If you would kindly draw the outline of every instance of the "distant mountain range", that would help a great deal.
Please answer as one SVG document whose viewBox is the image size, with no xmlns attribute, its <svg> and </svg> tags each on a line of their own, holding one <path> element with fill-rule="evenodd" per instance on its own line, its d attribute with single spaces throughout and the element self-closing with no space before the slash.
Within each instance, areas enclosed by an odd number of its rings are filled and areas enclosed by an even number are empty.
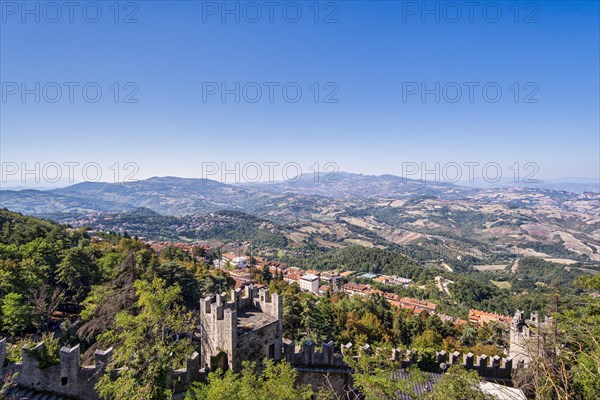
<svg viewBox="0 0 600 400">
<path fill-rule="evenodd" d="M 272 203 L 274 199 L 285 197 L 320 196 L 334 198 L 355 198 L 360 199 L 384 197 L 399 198 L 410 196 L 435 196 L 462 197 L 474 190 L 452 184 L 421 182 L 391 175 L 373 176 L 345 173 L 336 173 L 332 179 L 314 179 L 314 176 L 301 176 L 289 181 L 270 183 L 239 184 L 235 185 L 221 183 L 213 180 L 170 177 L 155 177 L 145 180 L 123 183 L 98 183 L 88 182 L 75 184 L 67 187 L 49 190 L 2 190 L 0 203 L 5 207 L 15 211 L 39 215 L 69 212 L 111 211 L 118 212 L 144 207 L 166 215 L 182 215 L 229 209 L 253 212 Z"/>
<path fill-rule="evenodd" d="M 111 211 L 115 212 L 128 210 L 143 207 L 165 214 L 178 215 L 212 211 L 233 206 L 237 208 L 233 203 L 238 202 L 250 195 L 248 190 L 209 180 L 166 177 L 157 177 L 145 180 L 123 183 L 96 183 L 90 182 L 80 183 L 63 188 L 48 190 L 26 190 L 16 191 L 4 190 L 0 192 L 2 198 L 0 202 L 3 206 L 15 211 L 42 215 L 47 214 L 69 212 Z"/>
<path fill-rule="evenodd" d="M 524 254 L 575 261 L 600 262 L 600 194 L 572 192 L 508 185 L 502 188 L 469 187 L 447 183 L 422 182 L 390 175 L 374 176 L 338 172 L 331 178 L 315 179 L 314 174 L 283 182 L 243 184 L 226 184 L 210 180 L 169 177 L 156 177 L 140 181 L 124 183 L 81 183 L 63 188 L 48 190 L 0 190 L 0 206 L 10 210 L 80 226 L 88 225 L 101 230 L 124 231 L 157 240 L 202 240 L 249 241 L 261 246 L 301 248 L 305 246 L 332 248 L 354 245 L 400 248 L 417 258 L 434 261 L 441 249 L 446 259 L 463 260 L 467 254 L 483 260 L 496 260 L 499 250 L 509 257 L 517 257 Z"/>
<path fill-rule="evenodd" d="M 514 179 L 504 178 L 497 182 L 489 182 L 481 178 L 477 178 L 472 182 L 465 181 L 457 182 L 462 186 L 482 188 L 520 187 L 552 190 L 576 193 L 586 193 L 584 192 L 600 193 L 600 178 L 596 179 L 592 178 L 567 178 L 540 180 L 531 181 L 523 179 L 516 183 Z"/>
<path fill-rule="evenodd" d="M 314 174 L 299 176 L 289 180 L 270 183 L 239 184 L 239 187 L 248 187 L 273 193 L 291 193 L 307 195 L 315 195 L 340 198 L 359 198 L 392 197 L 398 198 L 413 195 L 436 195 L 440 194 L 461 196 L 470 192 L 469 188 L 449 183 L 441 183 L 416 180 L 387 174 L 378 176 L 339 172 L 329 176 L 324 173 L 315 176 Z"/>
<path fill-rule="evenodd" d="M 491 182 L 478 177 L 471 181 L 460 181 L 455 184 L 430 181 L 423 182 L 419 180 L 386 174 L 380 176 L 341 172 L 332 173 L 322 172 L 316 174 L 308 174 L 284 181 L 270 183 L 262 182 L 243 184 L 238 186 L 257 187 L 270 191 L 283 190 L 290 192 L 301 192 L 305 194 L 321 194 L 330 195 L 332 190 L 343 195 L 344 191 L 349 189 L 351 195 L 358 195 L 355 185 L 360 188 L 366 185 L 377 185 L 378 181 L 382 190 L 387 190 L 389 184 L 396 189 L 413 184 L 425 183 L 434 187 L 441 187 L 450 185 L 459 187 L 492 188 L 515 187 L 533 188 L 572 192 L 576 193 L 591 192 L 600 192 L 600 178 L 569 177 L 538 180 L 533 181 L 522 178 L 517 182 L 510 178 L 503 178 L 496 182 Z M 29 190 L 53 190 L 81 184 L 82 182 L 70 183 L 65 179 L 53 184 L 45 183 L 24 183 L 18 180 L 10 180 L 0 183 L 0 190 L 12 190 L 16 191 Z M 164 178 L 151 178 L 148 180 L 163 179 L 169 179 L 169 176 Z M 362 195 L 374 195 L 371 193 L 365 193 Z"/>
</svg>

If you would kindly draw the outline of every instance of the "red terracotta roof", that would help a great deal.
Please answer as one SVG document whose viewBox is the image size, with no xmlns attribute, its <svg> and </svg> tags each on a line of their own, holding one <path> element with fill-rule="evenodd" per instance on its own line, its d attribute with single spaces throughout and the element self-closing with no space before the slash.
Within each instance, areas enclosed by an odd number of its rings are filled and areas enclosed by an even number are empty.
<svg viewBox="0 0 600 400">
<path fill-rule="evenodd" d="M 501 322 L 507 325 L 511 323 L 511 318 L 509 317 L 494 313 L 491 313 L 479 310 L 471 309 L 469 312 L 469 321 L 477 324 L 482 325 L 494 321 Z"/>
</svg>

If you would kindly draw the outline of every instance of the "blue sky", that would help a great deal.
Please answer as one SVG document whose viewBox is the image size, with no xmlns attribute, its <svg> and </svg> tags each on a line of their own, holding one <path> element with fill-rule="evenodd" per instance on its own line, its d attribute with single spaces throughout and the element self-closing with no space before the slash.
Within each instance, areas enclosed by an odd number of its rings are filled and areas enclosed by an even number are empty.
<svg viewBox="0 0 600 400">
<path fill-rule="evenodd" d="M 274 8 L 272 22 L 264 2 L 141 1 L 120 3 L 118 16 L 110 2 L 78 2 L 69 23 L 69 9 L 62 8 L 60 16 L 46 3 L 28 2 L 33 13 L 26 13 L 21 2 L 3 2 L 0 38 L 1 93 L 1 162 L 33 167 L 34 163 L 97 162 L 103 169 L 103 180 L 111 180 L 110 164 L 132 162 L 139 166 L 135 178 L 171 175 L 196 178 L 204 174 L 203 163 L 214 162 L 234 169 L 234 163 L 297 162 L 306 173 L 313 164 L 337 163 L 339 170 L 369 174 L 401 174 L 407 162 L 430 168 L 455 162 L 499 163 L 504 178 L 512 174 L 511 166 L 536 163 L 536 178 L 597 177 L 600 171 L 599 82 L 599 2 L 479 2 L 471 17 L 462 2 L 427 2 L 430 11 L 422 9 L 422 2 L 319 2 L 316 16 L 314 2 L 281 2 Z M 221 99 L 221 84 L 232 90 L 239 84 L 239 103 L 231 93 Z M 67 82 L 74 82 L 73 102 L 69 102 Z M 62 87 L 61 97 L 54 103 L 56 86 Z M 298 102 L 293 102 L 296 88 L 303 90 Z M 93 103 L 97 86 L 103 91 L 97 102 Z M 22 97 L 23 84 L 33 92 Z M 273 89 L 273 102 L 268 101 L 269 84 Z M 473 88 L 473 100 L 469 101 L 468 85 Z M 422 88 L 433 90 L 422 99 Z M 84 98 L 82 86 L 92 91 Z"/>
</svg>

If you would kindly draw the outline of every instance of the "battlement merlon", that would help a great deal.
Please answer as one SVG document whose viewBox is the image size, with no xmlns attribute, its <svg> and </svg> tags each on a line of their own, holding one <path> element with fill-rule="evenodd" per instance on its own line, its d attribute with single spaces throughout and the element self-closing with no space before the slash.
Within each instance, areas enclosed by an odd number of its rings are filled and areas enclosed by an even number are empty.
<svg viewBox="0 0 600 400">
<path fill-rule="evenodd" d="M 113 347 L 103 350 L 96 350 L 94 354 L 95 362 L 95 366 L 98 368 L 107 365 L 111 360 L 114 352 Z"/>
<path fill-rule="evenodd" d="M 241 288 L 237 288 L 239 289 L 232 289 L 231 292 L 231 300 L 236 310 L 242 308 L 241 299 L 242 301 L 242 292 Z"/>
<path fill-rule="evenodd" d="M 190 356 L 186 357 L 186 366 L 185 370 L 187 374 L 188 381 L 192 382 L 200 380 L 202 376 L 202 373 L 200 369 L 200 353 L 195 352 Z"/>
<path fill-rule="evenodd" d="M 524 311 L 517 310 L 514 315 L 512 319 L 512 325 L 516 327 L 519 325 L 522 325 L 525 321 L 525 315 Z"/>
<path fill-rule="evenodd" d="M 531 324 L 532 324 L 535 326 L 539 325 L 540 322 L 538 313 L 536 312 L 531 312 L 530 317 Z"/>
<path fill-rule="evenodd" d="M 4 365 L 4 361 L 5 363 L 6 357 L 7 347 L 6 338 L 2 338 L 4 339 L 0 339 L 0 368 L 1 370 Z"/>
<path fill-rule="evenodd" d="M 23 370 L 35 369 L 39 367 L 39 363 L 34 357 L 31 353 L 35 352 L 36 353 L 41 353 L 45 347 L 45 342 L 41 342 L 31 349 L 26 343 L 22 348 L 21 352 L 22 356 L 22 362 Z"/>
<path fill-rule="evenodd" d="M 225 345 L 225 349 L 231 349 L 231 351 L 236 347 L 237 343 L 238 332 L 237 323 L 237 310 L 228 308 L 225 309 L 224 318 L 223 337 L 222 339 Z"/>
<path fill-rule="evenodd" d="M 282 300 L 280 295 L 276 293 L 271 294 L 269 290 L 265 288 L 261 288 L 259 291 L 258 303 L 257 306 L 262 312 L 271 316 L 276 319 L 281 321 L 282 317 Z"/>
<path fill-rule="evenodd" d="M 68 382 L 75 382 L 78 380 L 80 367 L 80 348 L 79 344 L 75 346 L 70 348 L 66 347 L 62 347 L 59 352 L 61 369 L 61 378 L 65 379 L 66 378 Z"/>
</svg>

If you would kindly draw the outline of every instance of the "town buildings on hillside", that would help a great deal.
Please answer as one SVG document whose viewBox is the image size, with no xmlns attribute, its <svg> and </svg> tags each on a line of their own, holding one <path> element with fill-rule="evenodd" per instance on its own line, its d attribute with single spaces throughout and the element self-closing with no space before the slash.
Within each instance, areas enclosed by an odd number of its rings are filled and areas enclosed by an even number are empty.
<svg viewBox="0 0 600 400">
<path fill-rule="evenodd" d="M 432 315 L 438 315 L 444 322 L 448 321 L 460 325 L 469 323 L 480 327 L 493 322 L 499 322 L 509 327 L 511 323 L 511 317 L 474 309 L 470 310 L 468 320 L 457 319 L 437 312 L 438 304 L 429 301 L 405 297 L 373 288 L 371 284 L 366 283 L 348 282 L 343 285 L 343 279 L 354 276 L 362 280 L 369 280 L 376 284 L 407 287 L 415 284 L 411 279 L 390 275 L 385 275 L 373 273 L 365 273 L 358 275 L 353 271 L 346 271 L 340 272 L 332 271 L 305 270 L 295 267 L 289 267 L 284 263 L 267 260 L 261 257 L 255 257 L 252 264 L 259 269 L 267 268 L 272 275 L 278 277 L 291 284 L 297 284 L 301 290 L 322 296 L 326 295 L 331 292 L 342 292 L 352 296 L 356 295 L 363 296 L 380 295 L 392 306 L 408 310 L 414 314 L 426 313 Z M 229 252 L 222 255 L 221 260 L 214 260 L 214 267 L 228 273 L 235 281 L 235 288 L 241 288 L 252 284 L 257 285 L 250 267 L 250 257 Z M 187 244 L 173 244 L 166 242 L 152 244 L 154 250 L 161 251 L 171 244 L 191 253 L 194 246 Z"/>
</svg>

